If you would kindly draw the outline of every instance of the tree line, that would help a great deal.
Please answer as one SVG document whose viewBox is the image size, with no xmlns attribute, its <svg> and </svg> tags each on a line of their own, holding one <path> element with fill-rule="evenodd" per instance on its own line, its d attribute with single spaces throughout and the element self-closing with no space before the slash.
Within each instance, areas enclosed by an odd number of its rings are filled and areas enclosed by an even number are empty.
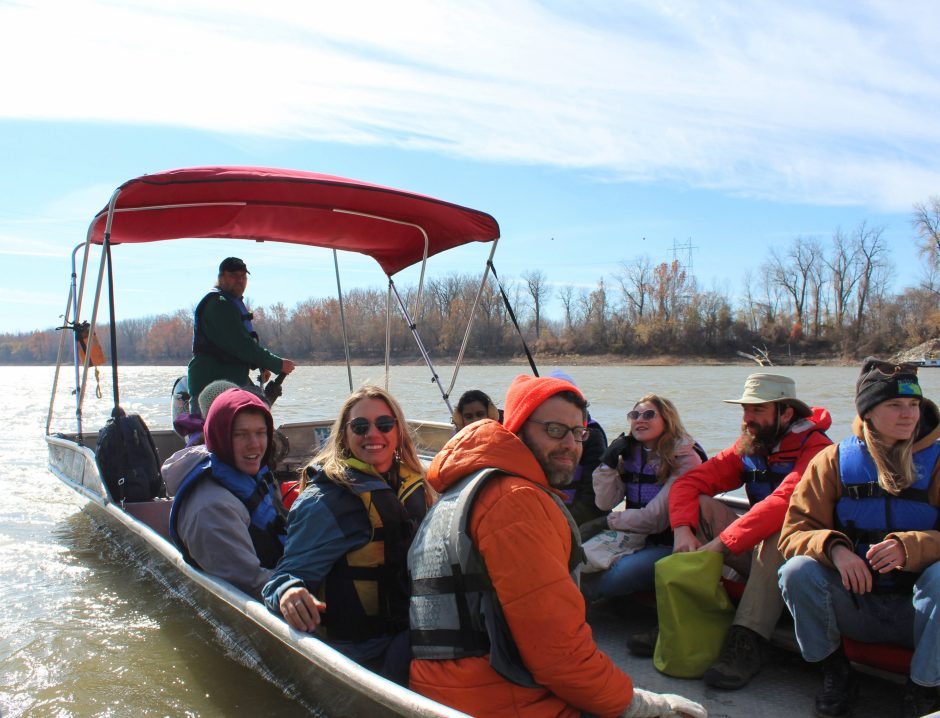
<svg viewBox="0 0 940 718">
<path fill-rule="evenodd" d="M 889 355 L 940 336 L 940 195 L 913 206 L 912 223 L 922 264 L 899 269 L 907 281 L 900 293 L 889 290 L 896 272 L 882 228 L 864 222 L 848 232 L 838 228 L 829 238 L 795 236 L 787 245 L 770 249 L 758 271 L 747 273 L 736 298 L 727 286 L 704 289 L 681 261 L 657 262 L 645 255 L 622 261 L 616 270 L 588 290 L 554 282 L 541 270 L 532 270 L 502 283 L 527 345 L 541 355 L 615 355 L 638 359 L 657 356 L 729 358 L 744 350 L 766 352 L 778 363 L 793 358 L 841 357 L 850 360 L 866 354 Z M 345 356 L 340 304 L 336 297 L 307 299 L 290 309 L 282 303 L 253 308 L 254 322 L 266 346 L 276 353 L 303 362 L 344 360 Z M 418 329 L 431 357 L 456 357 L 463 339 L 466 323 L 481 283 L 478 276 L 452 274 L 428 279 L 415 319 Z M 134 363 L 186 363 L 191 356 L 192 308 L 165 315 L 118 321 L 116 332 L 120 361 Z M 490 276 L 480 295 L 466 355 L 472 361 L 502 361 L 521 355 L 523 345 L 496 281 Z M 385 287 L 345 291 L 342 303 L 351 358 L 356 361 L 381 361 L 385 353 L 387 291 Z M 0 364 L 55 363 L 60 330 L 49 330 L 0 335 Z M 410 330 L 393 305 L 389 349 L 397 362 L 419 357 Z M 416 287 L 399 288 L 407 307 L 414 309 Z M 97 328 L 105 353 L 110 356 L 109 327 Z M 546 310 L 554 298 L 561 315 L 549 316 Z"/>
</svg>

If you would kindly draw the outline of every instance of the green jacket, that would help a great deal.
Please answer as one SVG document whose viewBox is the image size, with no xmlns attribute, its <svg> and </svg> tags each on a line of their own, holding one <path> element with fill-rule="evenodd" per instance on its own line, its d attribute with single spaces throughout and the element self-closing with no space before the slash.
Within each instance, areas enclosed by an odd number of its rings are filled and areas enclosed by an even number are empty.
<svg viewBox="0 0 940 718">
<path fill-rule="evenodd" d="M 229 380 L 241 386 L 250 384 L 249 373 L 250 368 L 266 369 L 279 374 L 282 370 L 282 359 L 260 345 L 249 333 L 245 327 L 239 309 L 223 296 L 219 294 L 205 303 L 199 320 L 200 326 L 210 340 L 226 353 L 242 361 L 236 362 L 224 362 L 206 354 L 194 355 L 188 366 L 188 385 L 191 396 L 198 398 L 200 392 L 211 382 L 221 379 Z"/>
</svg>

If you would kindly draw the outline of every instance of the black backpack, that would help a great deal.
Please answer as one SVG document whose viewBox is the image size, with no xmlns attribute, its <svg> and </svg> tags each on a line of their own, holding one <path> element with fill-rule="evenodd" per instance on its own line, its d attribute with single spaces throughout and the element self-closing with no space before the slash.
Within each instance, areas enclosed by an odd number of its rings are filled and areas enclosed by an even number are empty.
<svg viewBox="0 0 940 718">
<path fill-rule="evenodd" d="M 96 447 L 96 458 L 101 476 L 113 500 L 123 503 L 149 501 L 156 497 L 166 497 L 166 490 L 161 474 L 159 456 L 148 428 L 142 418 L 138 414 L 126 415 L 123 409 L 116 407 L 106 424 L 99 432 Z"/>
</svg>

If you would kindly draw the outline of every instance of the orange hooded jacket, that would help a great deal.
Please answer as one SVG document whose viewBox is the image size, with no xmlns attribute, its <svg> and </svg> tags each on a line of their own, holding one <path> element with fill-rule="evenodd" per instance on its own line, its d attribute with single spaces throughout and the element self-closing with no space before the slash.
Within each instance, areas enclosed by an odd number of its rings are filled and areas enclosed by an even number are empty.
<svg viewBox="0 0 940 718">
<path fill-rule="evenodd" d="M 495 466 L 515 475 L 492 478 L 480 493 L 470 512 L 469 533 L 481 554 L 523 662 L 541 688 L 526 688 L 509 682 L 492 669 L 487 656 L 445 660 L 412 660 L 410 676 L 410 688 L 439 702 L 475 716 L 511 716 L 515 718 L 578 717 L 584 713 L 615 717 L 624 711 L 634 696 L 632 683 L 596 645 L 585 619 L 585 601 L 569 574 L 568 561 L 571 549 L 571 532 L 566 518 L 542 488 L 549 485 L 537 460 L 520 439 L 495 421 L 485 420 L 471 424 L 452 438 L 433 460 L 426 480 L 438 493 L 479 469 Z"/>
</svg>

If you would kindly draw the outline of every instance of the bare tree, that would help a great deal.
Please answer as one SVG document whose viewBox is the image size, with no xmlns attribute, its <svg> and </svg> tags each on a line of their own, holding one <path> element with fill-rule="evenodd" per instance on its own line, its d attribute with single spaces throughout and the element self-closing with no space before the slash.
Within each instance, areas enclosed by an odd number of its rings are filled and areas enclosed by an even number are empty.
<svg viewBox="0 0 940 718">
<path fill-rule="evenodd" d="M 858 340 L 861 336 L 867 305 L 877 294 L 885 278 L 878 275 L 887 268 L 887 246 L 883 238 L 884 227 L 868 227 L 867 223 L 863 221 L 855 231 L 854 240 L 859 253 L 860 273 L 857 292 L 855 333 Z"/>
<path fill-rule="evenodd" d="M 930 267 L 940 268 L 940 195 L 930 196 L 928 201 L 914 204 L 912 222 L 920 240 L 918 244 L 921 256 L 925 257 Z"/>
<path fill-rule="evenodd" d="M 565 326 L 566 330 L 570 330 L 572 326 L 572 311 L 575 303 L 574 288 L 572 285 L 565 285 L 559 289 L 559 297 L 562 304 L 565 316 Z"/>
<path fill-rule="evenodd" d="M 790 297 L 793 304 L 796 320 L 801 326 L 804 322 L 804 315 L 807 293 L 811 284 L 811 277 L 815 266 L 819 261 L 822 252 L 818 240 L 811 238 L 797 237 L 783 256 L 775 248 L 771 252 L 771 257 L 766 267 L 771 279 L 781 287 Z"/>
<path fill-rule="evenodd" d="M 620 270 L 613 275 L 620 287 L 629 317 L 635 321 L 643 319 L 644 311 L 652 289 L 653 275 L 653 267 L 650 259 L 646 254 L 627 262 L 622 262 Z"/>
<path fill-rule="evenodd" d="M 858 246 L 838 228 L 832 238 L 831 254 L 823 259 L 825 265 L 829 273 L 834 306 L 835 326 L 840 329 L 844 327 L 849 305 L 860 276 L 860 259 Z"/>
<path fill-rule="evenodd" d="M 522 274 L 528 292 L 532 299 L 534 320 L 535 334 L 537 339 L 541 333 L 541 311 L 543 304 L 547 301 L 551 294 L 551 287 L 548 285 L 546 275 L 540 270 L 532 270 Z"/>
</svg>

